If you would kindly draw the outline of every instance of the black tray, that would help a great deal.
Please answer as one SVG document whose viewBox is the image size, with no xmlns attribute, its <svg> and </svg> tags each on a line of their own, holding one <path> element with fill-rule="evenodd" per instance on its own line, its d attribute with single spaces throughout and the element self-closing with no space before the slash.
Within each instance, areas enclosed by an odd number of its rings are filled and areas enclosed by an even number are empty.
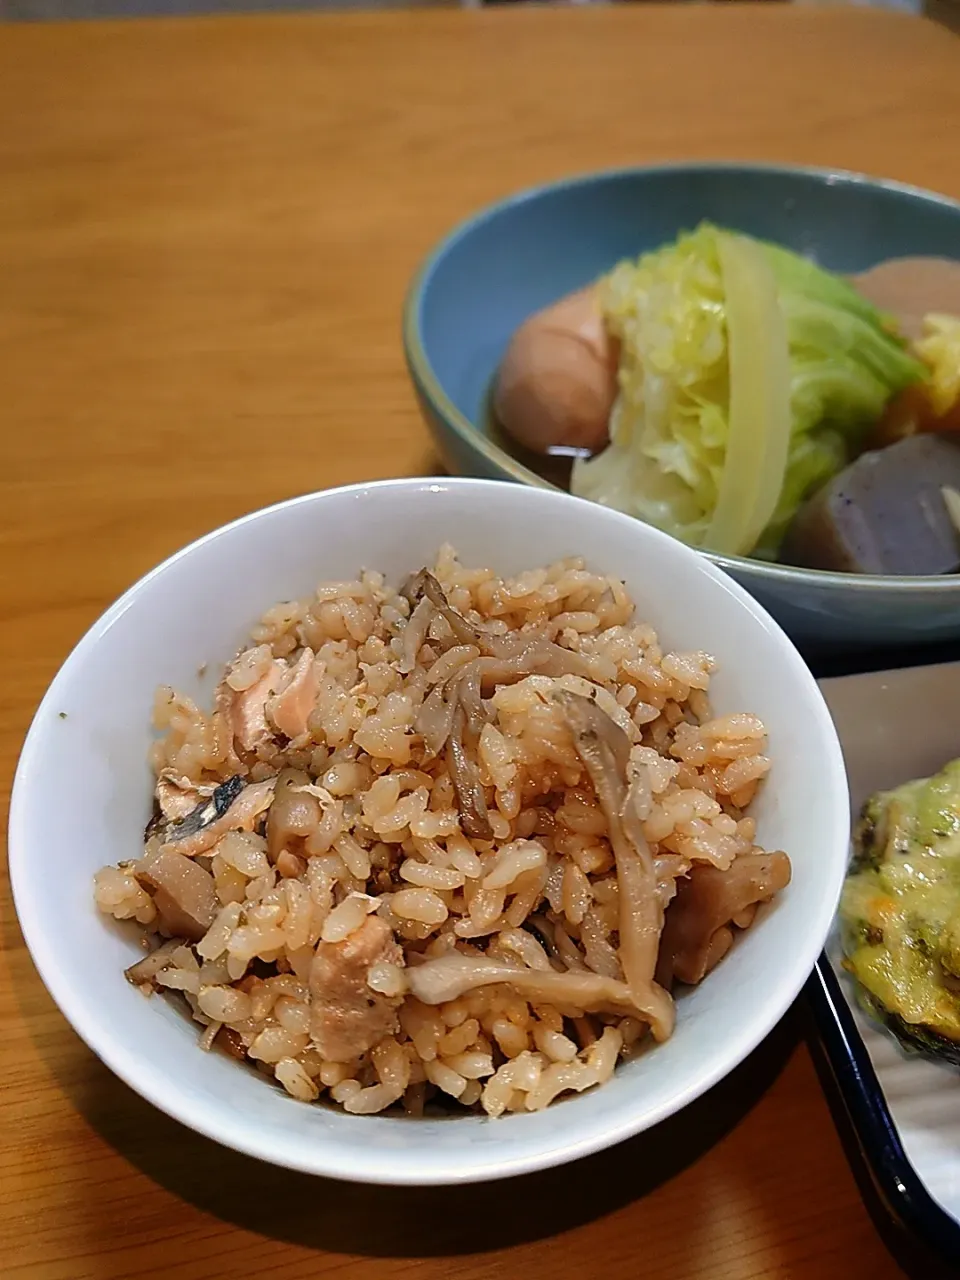
<svg viewBox="0 0 960 1280">
<path fill-rule="evenodd" d="M 906 1155 L 875 1072 L 829 958 L 822 954 L 804 992 L 812 1015 L 812 1035 L 808 1037 L 819 1076 L 842 1141 L 865 1202 L 884 1241 L 901 1266 L 918 1280 L 946 1280 L 960 1276 L 960 1225 L 934 1201 Z"/>
</svg>

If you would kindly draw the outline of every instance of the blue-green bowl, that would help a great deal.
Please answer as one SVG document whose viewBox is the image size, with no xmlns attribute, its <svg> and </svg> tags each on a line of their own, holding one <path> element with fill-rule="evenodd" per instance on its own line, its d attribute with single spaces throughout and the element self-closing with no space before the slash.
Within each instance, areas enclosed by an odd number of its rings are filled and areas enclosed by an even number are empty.
<svg viewBox="0 0 960 1280">
<path fill-rule="evenodd" d="M 549 483 L 504 450 L 492 430 L 487 401 L 494 374 L 513 331 L 530 313 L 599 276 L 618 260 L 664 243 L 703 219 L 776 241 L 838 271 L 856 272 L 888 257 L 921 254 L 960 258 L 960 204 L 924 191 L 851 173 L 730 163 L 675 165 L 601 172 L 530 190 L 484 210 L 449 234 L 426 260 L 410 288 L 404 309 L 403 334 L 408 367 L 428 426 L 447 466 L 454 472 L 542 485 Z M 797 642 L 837 647 L 913 644 L 960 638 L 960 575 L 914 578 L 839 574 L 777 565 L 736 557 L 709 555 L 768 608 Z"/>
</svg>

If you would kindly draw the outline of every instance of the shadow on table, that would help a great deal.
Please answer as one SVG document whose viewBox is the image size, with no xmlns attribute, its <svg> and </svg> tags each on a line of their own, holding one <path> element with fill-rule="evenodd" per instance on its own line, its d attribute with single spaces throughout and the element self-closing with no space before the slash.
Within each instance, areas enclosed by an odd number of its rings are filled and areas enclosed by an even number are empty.
<svg viewBox="0 0 960 1280">
<path fill-rule="evenodd" d="M 577 1163 L 573 1174 L 568 1166 L 503 1182 L 429 1189 L 365 1186 L 320 1179 L 270 1166 L 223 1148 L 174 1121 L 135 1094 L 77 1042 L 76 1055 L 49 1052 L 49 1040 L 34 1029 L 53 1010 L 34 973 L 32 983 L 24 973 L 24 988 L 33 988 L 24 1016 L 36 1043 L 66 1096 L 102 1138 L 155 1182 L 204 1211 L 244 1229 L 312 1248 L 367 1256 L 402 1257 L 468 1254 L 495 1250 L 557 1234 L 616 1210 L 677 1175 L 719 1140 L 758 1102 L 785 1064 L 800 1037 L 800 1017 L 794 1008 L 746 1062 L 705 1096 L 652 1131 Z M 32 967 L 22 952 L 24 967 Z"/>
</svg>

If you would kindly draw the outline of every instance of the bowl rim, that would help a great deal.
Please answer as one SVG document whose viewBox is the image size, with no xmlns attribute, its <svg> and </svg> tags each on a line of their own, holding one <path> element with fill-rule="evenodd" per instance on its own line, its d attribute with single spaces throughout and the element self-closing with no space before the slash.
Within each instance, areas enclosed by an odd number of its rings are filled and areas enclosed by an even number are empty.
<svg viewBox="0 0 960 1280">
<path fill-rule="evenodd" d="M 60 974 L 56 942 L 40 920 L 35 871 L 31 872 L 26 826 L 30 786 L 41 766 L 40 748 L 46 722 L 88 654 L 150 584 L 205 545 L 281 510 L 313 505 L 329 497 L 365 495 L 392 489 L 480 489 L 525 492 L 508 481 L 474 477 L 408 477 L 353 484 L 304 494 L 252 511 L 191 541 L 141 576 L 89 627 L 57 670 L 36 710 L 21 751 L 12 788 L 8 832 L 8 860 L 14 904 L 27 947 L 38 974 L 68 1024 L 116 1076 L 159 1110 L 213 1141 L 242 1154 L 313 1175 L 381 1185 L 451 1185 L 511 1177 L 567 1163 L 605 1149 L 674 1115 L 731 1072 L 779 1021 L 802 989 L 832 923 L 845 871 L 845 856 L 822 866 L 822 877 L 832 884 L 832 904 L 815 936 L 808 930 L 793 953 L 793 962 L 770 998 L 767 1017 L 758 1020 L 676 1096 L 644 1116 L 622 1107 L 563 1148 L 545 1149 L 541 1142 L 511 1159 L 491 1160 L 471 1173 L 419 1169 L 414 1160 L 372 1167 L 361 1154 L 352 1158 L 317 1146 L 306 1156 L 278 1148 L 269 1131 L 232 1127 L 222 1114 L 194 1103 L 173 1076 L 142 1073 L 142 1051 L 127 1045 L 105 1017 L 76 1009 L 69 984 Z M 586 506 L 623 525 L 654 544 L 667 543 L 701 562 L 709 579 L 735 599 L 754 625 L 770 632 L 777 641 L 778 661 L 794 675 L 799 696 L 809 696 L 827 784 L 822 800 L 831 807 L 832 842 L 845 851 L 849 835 L 849 805 L 845 766 L 835 726 L 820 689 L 792 641 L 753 596 L 700 553 L 657 529 L 556 489 L 547 500 L 562 505 Z"/>
<path fill-rule="evenodd" d="M 562 492 L 568 492 L 530 470 L 479 430 L 451 401 L 429 358 L 422 336 L 421 317 L 423 302 L 432 277 L 448 253 L 477 229 L 508 211 L 567 190 L 635 178 L 654 178 L 685 172 L 720 175 L 747 174 L 809 179 L 828 187 L 871 188 L 942 208 L 960 218 L 960 201 L 923 187 L 854 170 L 802 165 L 731 160 L 706 160 L 691 162 L 676 161 L 649 165 L 629 165 L 582 172 L 518 190 L 485 206 L 455 224 L 421 261 L 406 291 L 402 312 L 402 337 L 408 367 L 417 389 L 464 444 L 522 485 Z M 814 584 L 827 592 L 881 590 L 894 596 L 951 595 L 960 591 L 960 575 L 903 575 L 849 574 L 790 565 L 696 549 L 710 561 L 735 576 L 751 576 L 783 586 L 800 583 Z"/>
</svg>

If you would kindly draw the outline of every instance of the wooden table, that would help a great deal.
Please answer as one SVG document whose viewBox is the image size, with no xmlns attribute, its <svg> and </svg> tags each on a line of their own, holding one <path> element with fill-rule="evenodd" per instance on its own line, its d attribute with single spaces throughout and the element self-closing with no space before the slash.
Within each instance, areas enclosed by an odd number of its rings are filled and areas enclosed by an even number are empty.
<svg viewBox="0 0 960 1280">
<path fill-rule="evenodd" d="M 422 252 L 460 215 L 515 188 L 575 169 L 679 157 L 765 158 L 864 168 L 960 195 L 960 46 L 944 31 L 919 21 L 863 11 L 727 7 L 437 12 L 0 29 L 0 582 L 0 732 L 4 801 L 22 737 L 42 690 L 83 630 L 124 587 L 179 545 L 240 513 L 310 488 L 436 468 L 402 366 L 398 318 L 404 287 Z M 510 1184 L 446 1192 L 399 1192 L 321 1183 L 228 1154 L 164 1118 L 115 1080 L 74 1036 L 45 994 L 22 944 L 4 879 L 0 971 L 0 1270 L 7 1279 L 79 1280 L 83 1277 L 417 1277 L 692 1280 L 881 1280 L 901 1274 L 883 1249 L 860 1202 L 794 1019 L 715 1093 L 653 1134 L 570 1169 Z"/>
</svg>

